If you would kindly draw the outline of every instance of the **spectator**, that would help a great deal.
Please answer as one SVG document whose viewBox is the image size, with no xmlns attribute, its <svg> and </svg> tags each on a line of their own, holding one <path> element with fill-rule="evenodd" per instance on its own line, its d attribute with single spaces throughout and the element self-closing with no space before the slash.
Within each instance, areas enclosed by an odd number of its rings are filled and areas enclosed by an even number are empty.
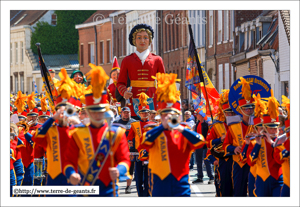
<svg viewBox="0 0 300 207">
<path fill-rule="evenodd" d="M 185 121 L 189 126 L 192 130 L 195 124 L 194 120 L 190 117 L 192 116 L 190 110 L 189 112 L 188 110 L 184 112 L 185 117 Z"/>
<path fill-rule="evenodd" d="M 121 119 L 117 120 L 119 121 L 114 121 L 114 123 L 118 123 L 123 125 L 126 127 L 126 131 L 125 133 L 127 138 L 130 129 L 131 127 L 131 123 L 136 121 L 135 119 L 131 118 L 131 113 L 129 107 L 123 107 L 121 110 Z M 131 192 L 130 186 L 132 181 L 132 179 L 128 179 L 127 182 L 127 187 L 125 188 L 125 192 L 126 194 L 130 194 Z M 131 161 L 131 165 L 129 171 L 130 175 L 133 176 L 134 166 L 135 162 L 133 161 Z M 130 151 L 130 152 L 134 152 L 133 145 L 132 141 L 129 141 L 128 143 Z"/>
<path fill-rule="evenodd" d="M 211 164 L 206 160 L 203 159 L 206 157 L 207 150 L 207 146 L 205 144 L 204 147 L 199 149 L 195 150 L 195 156 L 197 167 L 197 171 L 198 171 L 197 175 L 197 179 L 192 182 L 193 183 L 203 183 L 203 160 L 206 167 L 207 174 L 209 178 L 208 184 L 209 184 L 213 183 L 214 179 L 213 174 L 213 170 Z M 195 127 L 195 131 L 200 134 L 202 134 L 205 139 L 206 139 L 207 134 L 208 130 L 208 124 L 205 120 L 205 116 L 207 116 L 202 112 L 204 111 L 200 111 L 197 115 L 198 122 L 197 123 Z"/>
</svg>

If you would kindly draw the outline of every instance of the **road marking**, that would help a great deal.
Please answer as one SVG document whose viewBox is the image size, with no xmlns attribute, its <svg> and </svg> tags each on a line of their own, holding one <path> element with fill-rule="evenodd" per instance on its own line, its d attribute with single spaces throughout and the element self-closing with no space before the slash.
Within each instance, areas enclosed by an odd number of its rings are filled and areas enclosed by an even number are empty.
<svg viewBox="0 0 300 207">
<path fill-rule="evenodd" d="M 197 185 L 191 183 L 190 185 L 193 190 L 194 193 L 195 191 L 195 195 L 199 197 L 204 196 L 201 192 L 199 188 L 198 189 Z"/>
</svg>

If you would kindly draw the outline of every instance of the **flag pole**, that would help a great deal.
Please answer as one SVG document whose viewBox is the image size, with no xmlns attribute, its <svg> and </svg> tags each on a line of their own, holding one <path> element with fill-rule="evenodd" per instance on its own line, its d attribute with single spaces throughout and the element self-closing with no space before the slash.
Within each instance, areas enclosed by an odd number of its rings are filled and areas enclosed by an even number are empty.
<svg viewBox="0 0 300 207">
<path fill-rule="evenodd" d="M 197 64 L 198 70 L 200 81 L 200 83 L 203 82 L 205 92 L 206 96 L 206 101 L 208 104 L 209 109 L 212 121 L 213 121 L 213 117 L 210 104 L 209 101 L 206 88 L 203 75 L 202 70 L 202 65 L 200 63 L 197 50 L 195 44 L 193 37 L 192 29 L 188 18 L 188 26 L 191 40 L 193 45 L 196 58 L 196 62 Z"/>
</svg>

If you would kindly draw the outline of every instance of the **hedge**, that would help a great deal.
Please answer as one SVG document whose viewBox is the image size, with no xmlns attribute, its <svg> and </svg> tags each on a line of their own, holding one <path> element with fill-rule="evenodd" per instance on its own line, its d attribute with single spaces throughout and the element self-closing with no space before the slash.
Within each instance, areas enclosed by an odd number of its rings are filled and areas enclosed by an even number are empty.
<svg viewBox="0 0 300 207">
<path fill-rule="evenodd" d="M 57 16 L 57 25 L 53 26 L 45 22 L 38 22 L 34 29 L 36 30 L 32 33 L 31 42 L 31 48 L 33 53 L 37 54 L 37 48 L 34 43 L 40 42 L 41 44 L 42 53 L 50 55 L 57 54 L 77 54 L 79 50 L 78 39 L 79 41 L 78 30 L 74 28 L 76 24 L 80 24 L 87 20 L 92 14 L 96 12 L 96 10 L 56 10 L 55 13 Z"/>
</svg>

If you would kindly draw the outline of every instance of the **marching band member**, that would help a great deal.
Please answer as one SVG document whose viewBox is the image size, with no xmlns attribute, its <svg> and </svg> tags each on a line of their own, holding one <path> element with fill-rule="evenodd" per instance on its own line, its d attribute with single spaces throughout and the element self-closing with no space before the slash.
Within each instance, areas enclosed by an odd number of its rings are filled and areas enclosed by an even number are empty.
<svg viewBox="0 0 300 207">
<path fill-rule="evenodd" d="M 129 152 L 125 135 L 125 129 L 121 127 L 112 125 L 109 130 L 109 125 L 105 120 L 104 114 L 109 110 L 109 106 L 107 103 L 107 93 L 103 90 L 108 77 L 102 67 L 94 65 L 90 63 L 92 70 L 87 74 L 91 76 L 92 93 L 88 94 L 85 94 L 86 109 L 90 119 L 90 125 L 82 127 L 80 126 L 74 128 L 70 133 L 72 137 L 68 146 L 66 154 L 66 162 L 64 166 L 64 173 L 72 185 L 94 185 L 99 187 L 100 195 L 90 195 L 93 196 L 111 196 L 115 195 L 118 196 L 118 186 L 114 189 L 116 179 L 120 176 L 126 175 L 130 165 Z"/>
<path fill-rule="evenodd" d="M 240 161 L 239 153 L 241 153 L 241 149 L 244 141 L 244 137 L 248 134 L 248 128 L 250 129 L 249 121 L 250 117 L 253 113 L 254 107 L 251 88 L 249 83 L 242 76 L 239 83 L 242 85 L 242 97 L 238 100 L 238 104 L 241 110 L 242 117 L 242 121 L 238 123 L 234 123 L 230 125 L 228 130 L 223 144 L 223 148 L 225 152 L 225 155 L 229 154 L 233 154 L 232 178 L 233 180 L 233 196 L 247 196 L 247 188 L 248 176 L 250 168 L 246 163 Z"/>
<path fill-rule="evenodd" d="M 271 88 L 271 97 L 268 98 L 267 110 L 267 114 L 263 115 L 263 125 L 265 132 L 263 132 L 263 138 L 260 136 L 256 136 L 256 143 L 251 151 L 249 157 L 252 164 L 256 163 L 257 173 L 255 183 L 255 188 L 253 192 L 255 197 L 264 197 L 268 196 L 279 197 L 281 188 L 283 185 L 283 180 L 281 164 L 277 163 L 274 157 L 274 149 L 272 146 L 273 142 L 277 139 L 279 132 L 278 125 L 279 127 L 278 117 L 279 113 L 278 108 L 279 104 L 276 99 L 273 95 L 273 91 Z"/>
<path fill-rule="evenodd" d="M 137 114 L 141 117 L 141 120 L 136 122 L 131 123 L 131 128 L 130 130 L 127 138 L 129 141 L 133 141 L 133 148 L 136 150 L 134 151 L 139 153 L 139 158 L 136 160 L 135 165 L 135 170 L 136 186 L 139 198 L 140 197 L 145 197 L 149 196 L 148 187 L 148 164 L 145 163 L 148 162 L 148 151 L 140 147 L 142 136 L 144 132 L 144 126 L 148 124 L 155 123 L 150 121 L 149 122 L 150 111 L 147 100 L 149 97 L 143 92 L 137 96 L 139 96 L 139 110 Z"/>
<path fill-rule="evenodd" d="M 58 96 L 55 107 L 56 113 L 45 122 L 41 127 L 37 129 L 35 134 L 33 140 L 36 144 L 42 146 L 46 150 L 47 156 L 47 173 L 48 171 L 47 185 L 69 185 L 67 179 L 63 173 L 63 167 L 65 163 L 65 154 L 67 150 L 70 139 L 69 132 L 69 128 L 67 118 L 64 113 L 67 108 L 75 110 L 74 107 L 76 101 L 72 94 L 74 90 L 71 79 L 69 78 L 65 69 L 63 68 L 59 74 L 61 81 L 59 81 Z"/>
<path fill-rule="evenodd" d="M 162 124 L 144 134 L 142 143 L 140 147 L 145 148 L 149 150 L 149 168 L 151 171 L 151 186 L 150 187 L 152 196 L 190 196 L 191 193 L 189 181 L 189 163 L 191 151 L 202 147 L 205 143 L 203 136 L 187 129 L 180 125 L 180 120 L 177 119 L 181 113 L 180 92 L 177 91 L 175 82 L 177 75 L 175 74 L 163 74 L 159 73 L 155 75 L 158 82 L 158 87 L 156 92 L 159 112 L 161 116 Z M 174 116 L 172 120 L 179 124 L 169 126 L 168 122 L 172 116 Z"/>
<path fill-rule="evenodd" d="M 283 144 L 284 145 L 275 146 L 274 157 L 276 161 L 282 165 L 283 183 L 280 194 L 281 197 L 289 197 L 290 195 L 290 131 L 289 133 L 290 127 L 290 101 L 287 97 L 283 96 L 282 97 L 282 106 L 284 106 L 287 111 L 287 118 L 285 122 L 285 130 L 287 138 Z"/>
<path fill-rule="evenodd" d="M 242 147 L 242 152 L 240 156 L 242 162 L 246 162 L 250 166 L 250 170 L 248 178 L 248 189 L 249 197 L 254 197 L 254 193 L 255 183 L 257 172 L 257 166 L 256 164 L 251 162 L 250 156 L 249 156 L 252 150 L 256 143 L 255 139 L 250 140 L 251 135 L 252 136 L 258 136 L 262 133 L 263 129 L 263 116 L 266 112 L 266 104 L 265 102 L 261 100 L 261 98 L 259 92 L 257 96 L 256 97 L 253 93 L 253 97 L 255 101 L 255 108 L 253 129 L 254 133 L 247 134 L 249 135 L 245 137 L 245 141 Z"/>
<path fill-rule="evenodd" d="M 41 127 L 50 117 L 50 111 L 48 108 L 46 101 L 46 97 L 42 97 L 40 101 L 41 106 L 41 110 L 39 110 L 38 117 L 38 122 Z M 42 169 L 45 170 L 46 162 L 45 158 L 46 153 L 45 149 L 41 146 L 39 145 L 35 145 L 34 148 L 34 159 L 38 159 L 42 160 Z M 45 185 L 46 183 L 46 179 L 42 178 L 43 179 L 35 179 L 34 185 L 38 186 L 41 185 Z M 35 171 L 34 173 L 36 173 L 36 168 Z"/>
<path fill-rule="evenodd" d="M 129 132 L 131 128 L 131 123 L 136 122 L 136 120 L 132 118 L 131 119 L 131 115 L 129 107 L 123 107 L 121 110 L 121 119 L 113 122 L 116 123 L 121 124 L 125 126 L 126 130 L 125 134 L 128 139 Z M 131 177 L 132 178 L 128 178 L 126 182 L 127 182 L 127 187 L 126 185 L 125 192 L 126 194 L 130 194 L 131 193 L 131 189 L 130 187 L 132 180 L 133 173 L 136 159 L 133 159 L 137 157 L 133 155 L 130 155 L 131 164 L 130 166 L 129 173 Z M 128 144 L 130 153 L 134 153 L 135 151 L 135 149 L 133 147 L 133 142 L 128 140 Z"/>
<path fill-rule="evenodd" d="M 233 196 L 233 187 L 231 177 L 233 160 L 232 159 L 232 154 L 224 155 L 223 144 L 228 128 L 225 118 L 236 115 L 230 107 L 228 100 L 229 89 L 225 89 L 227 90 L 223 90 L 219 100 L 219 107 L 216 119 L 214 121 L 212 124 L 212 127 L 209 134 L 207 138 L 207 145 L 211 153 L 207 153 L 207 159 L 216 166 L 217 174 L 220 174 L 218 179 L 219 183 L 220 197 L 229 197 Z"/>
<path fill-rule="evenodd" d="M 12 123 L 10 125 L 10 197 L 12 197 L 13 196 L 12 191 L 13 186 L 16 186 L 17 184 L 17 180 L 15 171 L 14 166 L 14 164 L 13 164 L 16 160 L 15 154 L 16 156 L 16 150 L 17 144 L 15 140 L 17 140 L 18 128 L 16 124 Z"/>
<path fill-rule="evenodd" d="M 118 91 L 126 100 L 130 98 L 130 105 L 128 104 L 131 111 L 131 114 L 134 119 L 138 119 L 133 106 L 136 102 L 131 99 L 136 99 L 139 97 L 137 95 L 143 92 L 148 96 L 153 99 L 154 107 L 156 107 L 156 99 L 154 98 L 155 92 L 155 83 L 151 77 L 151 76 L 155 76 L 157 72 L 165 73 L 165 70 L 162 58 L 150 52 L 149 47 L 154 37 L 154 32 L 151 26 L 144 24 L 138 24 L 133 27 L 129 35 L 129 41 L 131 45 L 136 47 L 136 51 L 123 59 L 117 84 Z M 127 91 L 127 87 L 132 86 L 132 92 Z"/>
</svg>

